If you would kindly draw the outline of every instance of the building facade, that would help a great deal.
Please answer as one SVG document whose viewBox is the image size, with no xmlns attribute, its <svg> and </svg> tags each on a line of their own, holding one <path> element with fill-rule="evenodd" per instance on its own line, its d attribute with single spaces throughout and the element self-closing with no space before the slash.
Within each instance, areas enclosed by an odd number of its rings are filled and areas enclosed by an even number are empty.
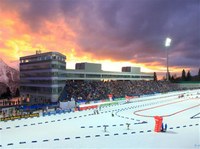
<svg viewBox="0 0 200 149">
<path fill-rule="evenodd" d="M 57 52 L 52 52 L 42 53 L 38 52 L 34 55 L 26 56 L 20 58 L 20 89 L 21 95 L 30 96 L 30 100 L 39 99 L 48 99 L 52 102 L 56 102 L 64 97 L 66 93 L 63 93 L 62 90 L 67 90 L 64 88 L 66 80 L 153 80 L 153 74 L 147 73 L 142 73 L 139 67 L 123 67 L 121 72 L 103 71 L 101 68 L 101 64 L 91 63 L 77 63 L 74 70 L 72 69 L 66 69 L 66 56 L 63 55 Z"/>
<path fill-rule="evenodd" d="M 40 53 L 40 52 L 33 55 L 22 57 L 20 59 L 20 89 L 21 95 L 25 96 L 30 96 L 31 101 L 32 100 L 43 100 L 41 99 L 49 100 L 52 102 L 56 102 L 59 96 L 59 95 L 63 88 L 65 84 L 65 79 L 60 77 L 58 77 L 59 72 L 62 71 L 66 70 L 66 61 L 65 63 L 66 58 L 67 57 L 57 52 Z"/>
</svg>

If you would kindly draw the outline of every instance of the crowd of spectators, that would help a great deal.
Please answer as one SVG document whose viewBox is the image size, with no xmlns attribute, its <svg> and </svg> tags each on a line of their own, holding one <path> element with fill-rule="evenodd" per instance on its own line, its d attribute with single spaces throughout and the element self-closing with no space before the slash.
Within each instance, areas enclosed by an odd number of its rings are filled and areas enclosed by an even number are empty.
<svg viewBox="0 0 200 149">
<path fill-rule="evenodd" d="M 112 94 L 114 98 L 119 98 L 127 96 L 138 96 L 146 94 L 162 93 L 166 92 L 173 91 L 181 90 L 178 86 L 169 82 L 165 81 L 142 81 L 144 80 L 136 81 L 87 81 L 73 80 L 69 80 L 66 82 L 66 86 L 65 88 L 67 92 L 67 97 L 65 97 L 69 100 L 73 98 L 77 101 L 82 99 L 89 100 L 99 100 L 106 99 L 108 98 L 108 94 Z"/>
</svg>

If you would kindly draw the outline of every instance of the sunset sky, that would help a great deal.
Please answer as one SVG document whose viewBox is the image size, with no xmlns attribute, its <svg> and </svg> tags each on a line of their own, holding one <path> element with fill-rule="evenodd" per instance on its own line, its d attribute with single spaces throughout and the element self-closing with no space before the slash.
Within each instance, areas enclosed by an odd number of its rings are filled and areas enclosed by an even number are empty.
<svg viewBox="0 0 200 149">
<path fill-rule="evenodd" d="M 67 68 L 74 68 L 75 62 L 89 62 L 102 63 L 103 70 L 120 71 L 122 66 L 140 66 L 144 72 L 162 72 L 166 71 L 166 50 L 164 43 L 166 37 L 172 38 L 172 44 L 169 50 L 169 58 L 170 71 L 179 75 L 183 68 L 187 70 L 191 70 L 192 74 L 196 75 L 200 66 L 200 0 L 37 0 L 0 0 L 0 58 L 4 60 L 9 65 L 18 69 L 18 61 L 20 56 L 35 54 L 35 51 L 39 49 L 43 52 L 52 51 L 57 51 L 67 55 Z"/>
</svg>

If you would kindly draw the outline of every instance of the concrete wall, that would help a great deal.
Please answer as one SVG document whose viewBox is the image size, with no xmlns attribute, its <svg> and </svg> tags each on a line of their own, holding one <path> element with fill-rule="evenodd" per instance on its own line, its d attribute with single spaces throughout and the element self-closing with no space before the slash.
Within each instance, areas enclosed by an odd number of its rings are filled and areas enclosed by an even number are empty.
<svg viewBox="0 0 200 149">
<path fill-rule="evenodd" d="M 93 63 L 89 63 L 85 62 L 83 63 L 76 63 L 76 67 L 75 65 L 76 70 L 83 70 L 87 72 L 101 72 L 102 71 L 101 68 L 101 64 Z"/>
<path fill-rule="evenodd" d="M 200 83 L 177 83 L 178 86 L 182 88 L 189 88 L 187 89 L 192 88 L 200 88 Z"/>
</svg>

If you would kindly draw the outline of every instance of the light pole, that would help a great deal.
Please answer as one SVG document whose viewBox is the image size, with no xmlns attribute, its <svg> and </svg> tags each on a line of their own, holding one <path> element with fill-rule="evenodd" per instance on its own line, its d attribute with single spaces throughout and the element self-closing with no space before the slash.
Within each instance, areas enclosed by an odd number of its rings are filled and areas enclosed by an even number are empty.
<svg viewBox="0 0 200 149">
<path fill-rule="evenodd" d="M 169 38 L 167 37 L 165 41 L 166 53 L 167 69 L 167 77 L 166 75 L 167 79 L 166 77 L 167 81 L 169 81 L 169 72 L 168 59 L 168 47 L 170 47 L 171 42 L 171 38 Z"/>
</svg>

